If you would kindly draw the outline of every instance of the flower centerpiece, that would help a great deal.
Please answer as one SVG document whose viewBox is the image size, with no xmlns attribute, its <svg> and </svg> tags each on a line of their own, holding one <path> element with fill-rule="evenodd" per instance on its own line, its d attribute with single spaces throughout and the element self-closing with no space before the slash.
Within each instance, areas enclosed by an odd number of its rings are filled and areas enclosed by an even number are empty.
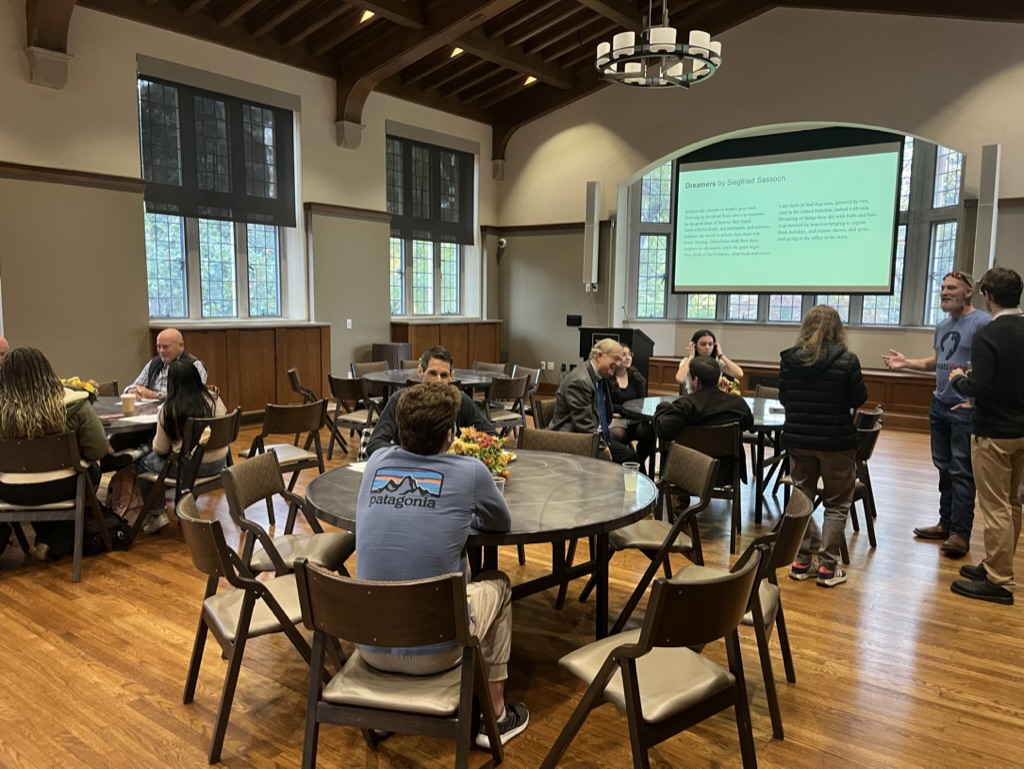
<svg viewBox="0 0 1024 769">
<path fill-rule="evenodd" d="M 729 394 L 740 395 L 742 394 L 738 382 L 734 379 L 725 375 L 722 375 L 719 380 L 718 385 L 719 389 Z"/>
<path fill-rule="evenodd" d="M 508 463 L 515 455 L 504 449 L 507 438 L 500 438 L 478 431 L 472 427 L 463 427 L 447 451 L 456 455 L 477 457 L 493 475 L 508 479 L 512 473 L 506 467 Z"/>
<path fill-rule="evenodd" d="M 84 390 L 94 395 L 98 393 L 98 383 L 92 379 L 88 379 L 84 380 L 77 376 L 67 378 L 63 378 L 60 380 L 62 384 L 73 389 L 77 389 Z"/>
</svg>

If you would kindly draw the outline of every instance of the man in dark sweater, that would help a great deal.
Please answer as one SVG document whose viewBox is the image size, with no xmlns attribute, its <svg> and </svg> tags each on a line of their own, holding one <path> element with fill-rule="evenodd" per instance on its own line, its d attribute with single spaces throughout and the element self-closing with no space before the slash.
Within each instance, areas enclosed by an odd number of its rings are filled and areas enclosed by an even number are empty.
<svg viewBox="0 0 1024 769">
<path fill-rule="evenodd" d="M 975 400 L 972 427 L 972 462 L 977 489 L 977 497 L 984 521 L 985 559 L 978 566 L 962 566 L 960 573 L 967 580 L 955 581 L 950 585 L 953 592 L 964 596 L 1007 605 L 1012 604 L 1014 584 L 1013 560 L 1021 528 L 1021 480 L 1024 475 L 1024 322 L 1020 307 L 1023 279 L 1012 269 L 994 267 L 981 279 L 980 290 L 993 320 L 975 335 L 971 372 L 956 369 L 950 373 L 950 381 L 956 391 Z"/>
<path fill-rule="evenodd" d="M 454 357 L 446 348 L 439 346 L 428 348 L 422 355 L 417 371 L 421 380 L 428 382 L 450 383 L 454 376 Z M 399 444 L 398 422 L 396 416 L 397 397 L 393 396 L 389 399 L 372 432 L 366 450 L 367 458 L 383 447 Z M 473 427 L 480 431 L 495 436 L 496 430 L 470 396 L 462 391 L 459 409 L 455 423 L 457 427 Z"/>
<path fill-rule="evenodd" d="M 692 393 L 677 398 L 674 402 L 660 404 L 655 411 L 654 425 L 657 436 L 666 441 L 674 439 L 677 434 L 689 426 L 700 425 L 718 425 L 739 421 L 742 430 L 750 430 L 753 425 L 753 415 L 745 400 L 740 396 L 722 391 L 718 386 L 721 373 L 720 363 L 710 356 L 699 356 L 691 360 L 688 372 Z"/>
</svg>

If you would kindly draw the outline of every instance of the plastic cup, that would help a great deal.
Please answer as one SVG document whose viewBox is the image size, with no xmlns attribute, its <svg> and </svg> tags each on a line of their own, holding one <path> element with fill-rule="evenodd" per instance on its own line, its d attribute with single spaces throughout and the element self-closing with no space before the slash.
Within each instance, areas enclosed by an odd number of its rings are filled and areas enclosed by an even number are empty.
<svg viewBox="0 0 1024 769">
<path fill-rule="evenodd" d="M 128 416 L 133 415 L 135 411 L 136 397 L 134 394 L 125 394 L 121 396 L 123 415 Z"/>
<path fill-rule="evenodd" d="M 639 463 L 633 462 L 627 462 L 622 465 L 624 472 L 624 487 L 627 492 L 635 492 L 637 488 L 637 480 L 640 467 Z"/>
<path fill-rule="evenodd" d="M 506 479 L 500 476 L 495 476 L 494 481 L 498 491 L 503 497 L 505 493 L 505 489 Z"/>
</svg>

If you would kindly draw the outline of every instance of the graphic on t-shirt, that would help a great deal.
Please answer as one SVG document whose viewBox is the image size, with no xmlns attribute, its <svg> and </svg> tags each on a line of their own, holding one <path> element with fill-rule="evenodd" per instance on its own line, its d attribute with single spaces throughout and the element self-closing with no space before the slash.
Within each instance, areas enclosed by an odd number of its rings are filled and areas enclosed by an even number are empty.
<svg viewBox="0 0 1024 769">
<path fill-rule="evenodd" d="M 423 497 L 439 497 L 443 483 L 443 475 L 439 472 L 413 468 L 391 467 L 382 467 L 377 470 L 373 478 L 370 490 L 371 494 L 384 493 L 391 493 L 399 495 L 417 495 Z"/>
<path fill-rule="evenodd" d="M 948 331 L 942 338 L 939 344 L 940 350 L 945 353 L 945 360 L 949 361 L 959 348 L 961 341 L 961 334 L 957 331 Z M 950 348 L 947 351 L 947 342 Z"/>
</svg>

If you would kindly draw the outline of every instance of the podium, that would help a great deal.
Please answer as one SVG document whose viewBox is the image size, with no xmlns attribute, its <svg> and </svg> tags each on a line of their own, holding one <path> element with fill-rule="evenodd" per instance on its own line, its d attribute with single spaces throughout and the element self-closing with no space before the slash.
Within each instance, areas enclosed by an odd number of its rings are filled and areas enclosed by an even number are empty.
<svg viewBox="0 0 1024 769">
<path fill-rule="evenodd" d="M 615 339 L 621 344 L 629 347 L 633 354 L 633 366 L 649 381 L 649 361 L 653 354 L 654 342 L 642 330 L 629 328 L 587 327 L 580 327 L 580 356 L 586 361 L 589 357 L 590 352 L 596 341 L 607 338 Z"/>
</svg>

